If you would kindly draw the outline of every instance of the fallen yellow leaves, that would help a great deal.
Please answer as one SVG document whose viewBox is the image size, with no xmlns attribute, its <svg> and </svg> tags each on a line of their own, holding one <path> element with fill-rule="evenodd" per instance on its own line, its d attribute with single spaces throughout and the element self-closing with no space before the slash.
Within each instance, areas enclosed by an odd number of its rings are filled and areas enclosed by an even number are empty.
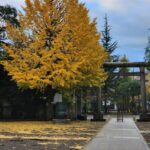
<svg viewBox="0 0 150 150">
<path fill-rule="evenodd" d="M 38 134 L 47 134 L 53 132 L 53 134 L 58 134 L 56 133 L 63 134 L 67 134 L 67 130 L 69 133 L 70 134 L 76 134 L 80 133 L 81 134 L 83 133 L 87 135 L 91 135 L 92 133 L 93 132 L 97 130 L 93 127 L 96 126 L 98 127 L 99 124 L 99 128 L 104 124 L 102 123 L 97 123 L 85 121 L 86 122 L 73 122 L 69 124 L 58 124 L 51 122 L 36 122 L 32 121 L 30 122 L 26 122 L 22 121 L 24 122 L 0 122 L 0 132 L 18 133 L 21 134 L 33 134 L 31 133 Z M 87 130 L 90 130 L 90 132 L 89 134 Z M 71 130 L 72 132 L 69 131 Z M 73 132 L 74 131 L 76 132 Z"/>
<path fill-rule="evenodd" d="M 61 143 L 55 142 L 51 142 L 47 141 L 49 142 L 38 142 L 39 145 L 46 145 L 50 144 L 59 145 Z"/>
<path fill-rule="evenodd" d="M 71 149 L 80 150 L 84 147 L 82 146 L 76 145 L 78 146 L 72 146 L 68 147 Z"/>
<path fill-rule="evenodd" d="M 37 145 L 43 146 L 50 147 L 54 149 L 56 145 L 57 148 L 63 146 L 68 148 L 71 150 L 79 150 L 83 149 L 84 145 L 93 138 L 99 129 L 103 127 L 104 123 L 99 122 L 81 121 L 83 122 L 78 121 L 72 122 L 68 124 L 62 124 L 50 122 L 46 122 L 25 121 L 21 122 L 0 122 L 0 140 L 17 141 L 28 141 L 28 140 L 37 142 Z"/>
<path fill-rule="evenodd" d="M 82 141 L 86 141 L 90 140 L 90 138 L 78 137 L 79 138 L 73 137 L 64 137 L 60 136 L 62 137 L 57 136 L 59 137 L 54 137 L 40 136 L 26 136 L 28 137 L 24 136 L 20 136 L 16 135 L 17 136 L 13 135 L 15 136 L 5 135 L 0 135 L 0 139 L 16 139 L 14 138 L 18 139 L 22 139 L 37 140 L 55 140 L 53 141 L 59 140 L 63 140 L 67 141 L 68 140 L 80 141 L 84 140 Z"/>
</svg>

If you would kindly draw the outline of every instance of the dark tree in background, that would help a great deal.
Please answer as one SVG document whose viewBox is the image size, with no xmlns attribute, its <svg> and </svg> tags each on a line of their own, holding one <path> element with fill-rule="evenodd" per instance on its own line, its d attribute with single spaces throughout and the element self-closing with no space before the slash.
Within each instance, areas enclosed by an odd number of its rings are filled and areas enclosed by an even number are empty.
<svg viewBox="0 0 150 150">
<path fill-rule="evenodd" d="M 8 5 L 4 6 L 0 6 L 0 59 L 2 59 L 2 58 L 5 54 L 4 50 L 3 52 L 1 47 L 3 43 L 4 44 L 9 44 L 7 37 L 6 28 L 6 23 L 8 22 L 17 27 L 18 25 L 19 27 L 19 23 L 17 19 L 17 10 L 14 8 Z"/>
<path fill-rule="evenodd" d="M 119 56 L 115 55 L 114 52 L 116 50 L 117 46 L 118 45 L 116 41 L 113 41 L 112 37 L 110 33 L 111 29 L 111 27 L 108 22 L 108 18 L 106 14 L 104 20 L 104 30 L 102 32 L 102 37 L 101 42 L 104 48 L 105 48 L 109 55 L 107 62 L 117 62 L 119 60 Z M 103 95 L 104 103 L 105 101 L 105 105 L 104 110 L 106 114 L 107 110 L 107 98 L 112 96 L 110 94 L 111 92 L 112 94 L 116 85 L 117 77 L 113 75 L 113 73 L 116 68 L 114 67 L 110 68 L 105 69 L 105 70 L 108 74 L 108 78 L 105 82 L 105 86 L 103 88 L 103 92 L 101 92 L 106 94 Z"/>
<path fill-rule="evenodd" d="M 123 78 L 118 81 L 118 85 L 116 91 L 116 95 L 115 100 L 117 105 L 121 105 L 123 110 L 129 112 L 136 113 L 140 112 L 140 97 L 139 99 L 140 93 L 140 81 L 136 80 L 132 80 L 132 78 L 128 77 L 124 78 Z"/>
<path fill-rule="evenodd" d="M 17 11 L 16 9 L 12 7 L 7 5 L 8 6 L 0 6 L 0 60 L 4 59 L 4 58 L 6 55 L 5 51 L 2 48 L 2 44 L 9 44 L 8 42 L 6 30 L 6 23 L 9 22 L 13 25 L 15 26 L 19 26 L 19 24 L 17 20 Z M 10 85 L 9 81 L 10 83 L 10 77 L 8 77 L 7 73 L 6 73 L 1 65 L 0 66 L 0 97 L 2 100 L 2 96 L 8 96 L 8 89 L 11 89 Z M 15 90 L 16 90 L 15 88 L 14 92 L 15 94 Z"/>
<path fill-rule="evenodd" d="M 124 68 L 119 68 L 119 72 L 122 73 L 122 74 L 130 71 L 128 67 L 122 67 Z M 119 62 L 129 62 L 129 60 L 125 54 L 124 56 L 120 57 Z M 128 78 L 128 76 L 123 76 L 123 78 Z"/>
<path fill-rule="evenodd" d="M 6 38 L 7 40 L 6 27 L 6 22 L 8 22 L 15 26 L 19 26 L 19 23 L 17 19 L 17 10 L 14 8 L 8 5 L 6 6 L 0 6 L 0 42 L 5 42 Z"/>
<path fill-rule="evenodd" d="M 35 109 L 38 109 L 39 106 L 44 108 L 44 101 L 41 101 L 39 97 L 41 96 L 42 98 L 42 93 L 38 93 L 32 90 L 20 91 L 17 86 L 15 82 L 11 81 L 11 77 L 9 75 L 8 77 L 8 72 L 4 71 L 4 69 L 2 65 L 0 65 L 0 119 L 25 119 L 29 119 L 36 118 L 35 113 L 36 115 L 40 112 Z M 7 59 L 5 51 L 2 48 L 2 44 L 11 44 L 8 39 L 7 37 L 6 28 L 6 24 L 7 22 L 11 23 L 11 25 L 18 27 L 19 27 L 19 23 L 17 19 L 17 10 L 14 8 L 8 5 L 6 6 L 0 6 L 0 60 L 4 59 L 5 58 Z M 3 112 L 5 108 L 4 106 L 6 103 L 10 105 L 11 107 L 9 111 L 11 112 L 11 114 L 10 118 L 8 116 L 6 117 L 3 113 Z M 36 96 L 36 101 L 33 100 L 34 97 L 34 100 Z M 35 107 L 33 109 L 33 106 L 37 106 Z M 44 120 L 43 116 L 42 117 Z"/>
<path fill-rule="evenodd" d="M 124 76 L 119 76 L 119 77 L 116 83 L 116 87 L 113 99 L 114 101 L 117 105 L 118 108 L 119 106 L 119 108 L 127 110 L 127 108 L 129 105 L 128 100 L 129 102 L 129 93 L 131 92 L 128 92 L 128 83 L 131 79 L 130 77 L 123 75 Z M 123 68 L 119 68 L 118 71 L 121 74 L 127 74 L 125 73 L 129 72 L 129 68 L 127 67 L 121 67 Z M 126 55 L 123 56 L 119 58 L 119 62 L 129 62 L 128 57 L 127 59 Z"/>
<path fill-rule="evenodd" d="M 6 31 L 6 23 L 9 22 L 13 25 L 18 26 L 19 26 L 19 24 L 17 20 L 17 13 L 16 9 L 12 7 L 7 5 L 8 6 L 0 6 L 0 60 L 4 59 L 4 58 L 6 55 L 5 51 L 2 48 L 2 44 L 8 44 L 7 34 Z M 3 95 L 4 96 L 7 97 L 8 95 L 8 89 L 13 89 L 10 86 L 10 77 L 8 77 L 7 73 L 6 73 L 1 65 L 0 66 L 0 96 L 1 100 Z M 15 90 L 13 90 L 14 92 L 15 93 L 16 88 L 14 88 Z"/>
<path fill-rule="evenodd" d="M 146 62 L 150 62 L 150 37 L 148 37 L 148 41 L 147 46 L 145 49 L 145 58 L 144 58 Z"/>
</svg>

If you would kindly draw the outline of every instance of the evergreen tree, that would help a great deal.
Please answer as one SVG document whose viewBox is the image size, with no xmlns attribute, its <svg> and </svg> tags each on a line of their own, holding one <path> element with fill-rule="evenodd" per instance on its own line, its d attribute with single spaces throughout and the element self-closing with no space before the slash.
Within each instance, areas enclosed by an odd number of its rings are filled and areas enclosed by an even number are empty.
<svg viewBox="0 0 150 150">
<path fill-rule="evenodd" d="M 144 58 L 146 62 L 150 62 L 150 37 L 148 37 L 148 41 L 147 46 L 145 49 L 145 58 Z"/>
<path fill-rule="evenodd" d="M 108 19 L 107 14 L 104 19 L 104 30 L 102 32 L 102 37 L 101 41 L 103 46 L 108 53 L 109 56 L 108 57 L 107 62 L 117 62 L 119 58 L 119 56 L 113 54 L 117 47 L 117 42 L 115 41 L 114 43 L 112 40 L 111 33 L 110 35 L 111 28 L 108 22 Z M 114 67 L 110 68 L 106 68 L 105 71 L 107 72 L 108 76 L 107 80 L 105 82 L 105 86 L 103 88 L 103 93 L 106 93 L 103 96 L 103 97 L 105 104 L 105 114 L 107 111 L 107 97 L 110 97 L 111 96 L 110 93 L 113 93 L 114 90 L 113 89 L 115 88 L 117 79 L 118 79 L 117 77 L 113 75 L 113 71 L 114 72 L 116 68 Z"/>
<path fill-rule="evenodd" d="M 111 27 L 108 22 L 108 19 L 107 14 L 104 19 L 104 30 L 102 32 L 102 37 L 101 41 L 103 46 L 107 52 L 108 52 L 109 56 L 107 61 L 110 62 L 114 62 L 118 61 L 119 57 L 118 56 L 113 54 L 113 53 L 116 49 L 118 44 L 117 43 L 116 41 L 114 42 L 113 43 L 112 38 L 110 34 L 111 28 Z"/>
</svg>

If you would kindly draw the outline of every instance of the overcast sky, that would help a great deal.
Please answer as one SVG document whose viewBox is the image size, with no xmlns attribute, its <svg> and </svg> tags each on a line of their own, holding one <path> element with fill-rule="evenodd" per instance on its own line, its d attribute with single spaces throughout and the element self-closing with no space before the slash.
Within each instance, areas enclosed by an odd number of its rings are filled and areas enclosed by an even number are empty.
<svg viewBox="0 0 150 150">
<path fill-rule="evenodd" d="M 106 13 L 107 13 L 109 20 L 109 24 L 111 25 L 112 29 L 111 34 L 112 32 L 113 39 L 118 41 L 118 43 L 119 47 L 117 49 L 115 53 L 119 55 L 123 55 L 126 54 L 130 61 L 142 61 L 144 56 L 144 48 L 146 47 L 147 43 L 147 38 L 150 34 L 149 27 L 150 29 L 150 0 L 81 0 L 79 1 L 84 2 L 89 10 L 90 16 L 92 18 L 97 18 L 98 26 L 98 30 L 101 31 L 103 30 L 104 19 L 103 19 Z M 21 6 L 25 5 L 24 4 L 24 0 L 0 0 L 0 5 L 4 5 L 7 4 L 15 6 L 17 9 L 21 9 Z"/>
</svg>

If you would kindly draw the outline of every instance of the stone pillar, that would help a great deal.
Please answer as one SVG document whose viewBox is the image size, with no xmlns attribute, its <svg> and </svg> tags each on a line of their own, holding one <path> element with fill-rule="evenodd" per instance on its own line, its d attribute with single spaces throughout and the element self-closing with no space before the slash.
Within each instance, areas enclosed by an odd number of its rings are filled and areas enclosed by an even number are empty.
<svg viewBox="0 0 150 150">
<path fill-rule="evenodd" d="M 142 113 L 146 113 L 147 112 L 147 108 L 146 104 L 147 106 L 146 101 L 146 92 L 145 79 L 145 68 L 144 67 L 140 67 L 140 72 L 141 76 L 140 81 L 141 79 L 141 96 L 142 106 L 142 110 L 141 108 L 142 112 Z"/>
</svg>

